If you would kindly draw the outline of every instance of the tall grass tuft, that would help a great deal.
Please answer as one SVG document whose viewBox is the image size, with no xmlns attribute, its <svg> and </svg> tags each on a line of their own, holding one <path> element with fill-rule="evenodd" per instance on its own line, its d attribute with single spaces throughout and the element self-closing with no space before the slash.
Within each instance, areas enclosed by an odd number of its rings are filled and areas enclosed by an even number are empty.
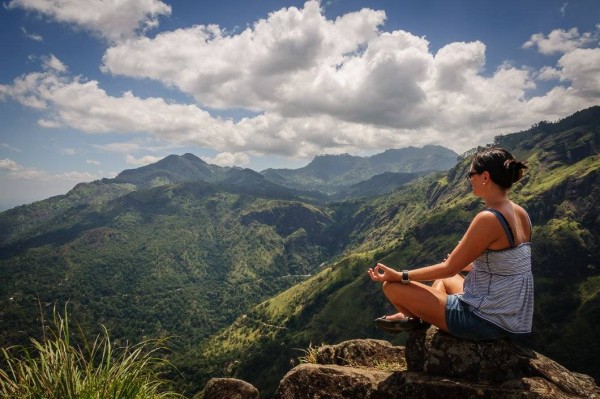
<svg viewBox="0 0 600 399">
<path fill-rule="evenodd" d="M 83 339 L 84 344 L 78 347 L 72 343 L 69 329 L 68 314 L 65 308 L 64 318 L 54 310 L 53 326 L 41 341 L 31 339 L 32 344 L 31 348 L 20 347 L 2 348 L 1 352 L 4 359 L 5 369 L 0 369 L 0 398 L 42 399 L 159 399 L 182 398 L 182 396 L 165 389 L 166 381 L 161 378 L 158 370 L 167 365 L 166 361 L 158 356 L 158 352 L 164 348 L 163 340 L 146 340 L 136 345 L 119 348 L 113 347 L 106 329 L 90 343 Z"/>
</svg>

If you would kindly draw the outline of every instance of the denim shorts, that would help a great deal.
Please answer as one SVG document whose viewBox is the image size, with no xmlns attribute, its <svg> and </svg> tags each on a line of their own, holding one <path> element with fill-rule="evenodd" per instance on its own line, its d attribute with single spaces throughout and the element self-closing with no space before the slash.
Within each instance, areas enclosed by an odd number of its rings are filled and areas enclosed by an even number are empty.
<svg viewBox="0 0 600 399">
<path fill-rule="evenodd" d="M 457 337 L 470 340 L 491 340 L 511 336 L 511 333 L 481 318 L 473 313 L 469 305 L 463 302 L 458 298 L 462 295 L 448 295 L 446 305 L 445 314 L 447 326 L 450 333 Z"/>
</svg>

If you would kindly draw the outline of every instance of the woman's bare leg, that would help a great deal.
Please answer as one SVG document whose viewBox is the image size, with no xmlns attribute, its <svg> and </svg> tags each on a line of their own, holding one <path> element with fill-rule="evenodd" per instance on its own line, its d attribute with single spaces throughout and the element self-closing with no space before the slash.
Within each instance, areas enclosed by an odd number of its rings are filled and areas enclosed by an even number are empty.
<svg viewBox="0 0 600 399">
<path fill-rule="evenodd" d="M 412 282 L 408 284 L 393 282 L 384 282 L 383 287 L 384 293 L 390 302 L 402 313 L 408 317 L 417 317 L 436 326 L 447 332 L 447 327 L 445 317 L 445 310 L 447 294 L 438 289 L 416 282 Z"/>
<path fill-rule="evenodd" d="M 464 278 L 458 274 L 454 276 L 447 278 L 435 280 L 431 287 L 440 291 L 449 295 L 454 294 L 460 294 L 464 292 Z"/>
</svg>

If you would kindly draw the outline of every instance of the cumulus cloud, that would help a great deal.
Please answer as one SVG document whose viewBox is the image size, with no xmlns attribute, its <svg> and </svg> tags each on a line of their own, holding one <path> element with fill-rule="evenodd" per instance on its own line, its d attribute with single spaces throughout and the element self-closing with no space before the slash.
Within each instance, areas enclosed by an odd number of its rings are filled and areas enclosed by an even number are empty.
<svg viewBox="0 0 600 399">
<path fill-rule="evenodd" d="M 137 151 L 141 148 L 141 144 L 134 142 L 118 142 L 114 143 L 111 143 L 99 145 L 94 145 L 94 147 L 104 151 L 121 153 L 125 153 Z"/>
<path fill-rule="evenodd" d="M 0 170 L 9 171 L 8 178 L 15 179 L 36 180 L 45 182 L 52 181 L 66 181 L 75 182 L 90 181 L 98 178 L 98 177 L 86 172 L 77 172 L 75 171 L 58 174 L 52 174 L 36 168 L 29 168 L 21 165 L 10 159 L 0 159 Z"/>
<path fill-rule="evenodd" d="M 554 30 L 549 34 L 547 36 L 542 33 L 538 33 L 531 36 L 530 40 L 524 43 L 522 48 L 530 48 L 537 47 L 538 51 L 543 54 L 548 55 L 559 53 L 567 53 L 579 48 L 581 48 L 592 45 L 597 46 L 599 42 L 598 37 L 598 33 L 585 32 L 580 34 L 577 28 L 573 28 L 567 31 L 562 29 Z"/>
<path fill-rule="evenodd" d="M 141 166 L 147 165 L 153 163 L 154 163 L 160 160 L 165 157 L 152 156 L 150 155 L 144 156 L 140 158 L 136 158 L 133 156 L 129 154 L 128 153 L 125 159 L 126 163 L 130 165 Z"/>
<path fill-rule="evenodd" d="M 14 172 L 19 170 L 23 168 L 14 161 L 9 159 L 0 159 L 0 169 Z"/>
<path fill-rule="evenodd" d="M 37 122 L 39 126 L 47 128 L 57 128 L 61 126 L 61 123 L 55 120 L 51 120 L 42 118 L 37 121 Z"/>
<path fill-rule="evenodd" d="M 78 28 L 86 30 L 112 41 L 133 37 L 138 32 L 144 32 L 159 25 L 159 16 L 167 16 L 171 14 L 171 7 L 159 0 L 147 0 L 125 1 L 103 0 L 86 1 L 74 0 L 13 0 L 8 3 L 8 9 L 20 8 L 29 11 L 35 12 L 62 23 L 70 24 Z"/>
<path fill-rule="evenodd" d="M 49 70 L 53 70 L 60 73 L 65 73 L 68 69 L 66 65 L 53 55 L 51 54 L 50 56 L 46 57 L 42 57 L 43 65 L 42 65 L 44 69 Z"/>
<path fill-rule="evenodd" d="M 282 104 L 313 94 L 315 90 L 321 90 L 324 84 L 331 84 L 331 89 L 356 91 L 352 82 L 366 65 L 344 65 L 354 59 L 353 53 L 360 53 L 369 40 L 378 38 L 378 27 L 386 20 L 383 12 L 364 9 L 358 12 L 346 14 L 333 21 L 326 20 L 317 1 L 309 1 L 302 10 L 293 7 L 277 11 L 236 35 L 230 35 L 215 25 L 205 26 L 201 25 L 159 34 L 155 39 L 140 38 L 109 48 L 103 59 L 103 71 L 115 74 L 155 79 L 194 95 L 201 104 L 216 108 L 239 107 L 259 111 L 278 109 Z M 336 96 L 328 101 L 330 107 L 335 106 Z M 336 69 L 344 66 L 343 74 L 335 73 Z M 300 93 L 295 92 L 309 82 Z M 348 93 L 348 100 L 353 97 Z"/>
<path fill-rule="evenodd" d="M 244 166 L 250 163 L 250 158 L 247 154 L 243 153 L 236 153 L 225 152 L 217 154 L 215 157 L 204 159 L 208 163 L 213 164 L 221 166 Z"/>
<path fill-rule="evenodd" d="M 131 92 L 110 96 L 97 82 L 68 74 L 68 69 L 50 58 L 43 70 L 18 77 L 10 84 L 0 86 L 0 98 L 12 98 L 26 106 L 44 111 L 46 126 L 61 125 L 91 134 L 118 133 L 127 135 L 127 142 L 105 144 L 97 148 L 131 154 L 149 150 L 139 141 L 131 140 L 132 136 L 175 146 L 190 145 L 209 148 L 219 153 L 211 162 L 226 165 L 244 165 L 250 156 L 266 154 L 307 158 L 323 153 L 362 152 L 410 145 L 441 144 L 462 151 L 491 141 L 494 136 L 520 130 L 542 120 L 555 120 L 581 109 L 598 103 L 599 49 L 591 40 L 593 33 L 543 34 L 525 47 L 561 48 L 564 53 L 557 62 L 538 71 L 505 63 L 491 71 L 486 71 L 486 45 L 480 41 L 448 43 L 433 54 L 426 39 L 401 30 L 390 32 L 380 30 L 386 17 L 383 12 L 365 9 L 328 20 L 316 1 L 308 1 L 302 9 L 291 7 L 273 13 L 242 31 L 230 34 L 217 26 L 199 26 L 162 33 L 153 38 L 137 37 L 110 47 L 103 58 L 103 70 L 111 74 L 153 79 L 193 96 L 197 104 L 183 104 L 152 97 L 142 98 Z M 249 109 L 251 116 L 236 120 L 213 116 L 207 109 Z M 538 79 L 557 79 L 561 85 L 541 95 L 532 96 Z M 144 162 L 131 156 L 129 162 Z"/>
</svg>

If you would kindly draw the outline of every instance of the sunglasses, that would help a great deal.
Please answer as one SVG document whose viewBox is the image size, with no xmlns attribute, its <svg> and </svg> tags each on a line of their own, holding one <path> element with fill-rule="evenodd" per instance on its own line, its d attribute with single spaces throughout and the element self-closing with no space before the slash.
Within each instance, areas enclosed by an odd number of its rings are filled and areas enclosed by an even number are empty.
<svg viewBox="0 0 600 399">
<path fill-rule="evenodd" d="M 482 172 L 471 171 L 469 172 L 468 173 L 466 177 L 467 180 L 470 180 L 471 179 L 473 175 L 481 174 Z"/>
</svg>

